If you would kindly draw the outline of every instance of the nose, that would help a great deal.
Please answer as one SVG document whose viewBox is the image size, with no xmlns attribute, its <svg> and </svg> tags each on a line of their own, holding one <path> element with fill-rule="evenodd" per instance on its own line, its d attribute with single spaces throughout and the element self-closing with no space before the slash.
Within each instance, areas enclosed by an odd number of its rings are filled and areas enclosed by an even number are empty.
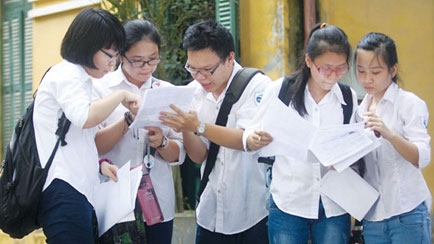
<svg viewBox="0 0 434 244">
<path fill-rule="evenodd" d="M 330 80 L 337 81 L 339 80 L 341 76 L 336 73 L 336 70 L 332 70 L 331 73 L 326 77 Z"/>
<path fill-rule="evenodd" d="M 372 83 L 374 81 L 373 77 L 374 76 L 368 73 L 370 72 L 368 72 L 365 77 L 365 82 L 368 83 Z"/>
<path fill-rule="evenodd" d="M 208 77 L 206 76 L 199 71 L 198 71 L 193 75 L 196 80 L 204 80 Z"/>
</svg>

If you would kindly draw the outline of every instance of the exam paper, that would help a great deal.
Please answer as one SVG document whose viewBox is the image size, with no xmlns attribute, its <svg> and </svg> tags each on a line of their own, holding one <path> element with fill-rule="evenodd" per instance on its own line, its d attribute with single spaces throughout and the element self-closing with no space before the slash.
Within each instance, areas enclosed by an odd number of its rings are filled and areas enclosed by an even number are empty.
<svg viewBox="0 0 434 244">
<path fill-rule="evenodd" d="M 364 131 L 364 123 L 354 123 L 352 124 L 346 124 L 333 127 L 323 128 L 317 129 L 314 137 L 309 148 L 309 149 L 324 166 L 333 166 L 336 170 L 340 172 L 352 164 L 365 155 L 379 146 L 379 143 L 371 139 Z"/>
<path fill-rule="evenodd" d="M 280 155 L 289 156 L 297 160 L 307 162 L 308 160 L 308 147 L 314 135 L 316 128 L 304 119 L 294 110 L 290 108 L 278 99 L 273 99 L 270 103 L 266 112 L 263 117 L 262 130 L 271 134 L 273 138 L 273 141 L 259 152 L 261 156 L 275 156 Z"/>
<path fill-rule="evenodd" d="M 94 194 L 94 206 L 98 222 L 99 237 L 104 234 L 104 233 L 134 210 L 137 193 L 138 188 L 142 174 L 141 167 L 138 167 L 130 171 L 130 161 L 117 171 L 118 183 L 111 180 L 102 183 L 95 187 Z"/>
<path fill-rule="evenodd" d="M 160 113 L 161 111 L 174 112 L 168 105 L 173 104 L 182 110 L 186 112 L 190 109 L 194 94 L 196 88 L 192 87 L 182 86 L 172 86 L 168 87 L 161 87 L 154 89 L 147 89 L 144 94 L 139 110 L 133 122 L 130 126 L 130 128 L 142 128 L 146 126 L 152 126 L 163 127 L 159 119 Z"/>
<path fill-rule="evenodd" d="M 379 143 L 368 136 L 365 132 L 364 123 L 355 123 L 318 128 L 300 116 L 297 111 L 287 106 L 277 98 L 271 101 L 263 117 L 261 129 L 271 134 L 274 139 L 270 144 L 259 151 L 259 155 L 263 157 L 272 156 L 287 156 L 303 162 L 319 162 L 326 167 L 333 166 L 339 173 L 362 157 L 379 146 Z"/>
<path fill-rule="evenodd" d="M 341 172 L 331 170 L 322 178 L 321 183 L 320 192 L 328 197 L 340 206 L 352 216 L 358 220 L 361 221 L 376 201 L 379 195 L 379 193 L 370 185 L 358 175 L 355 171 L 350 168 L 347 168 Z"/>
</svg>

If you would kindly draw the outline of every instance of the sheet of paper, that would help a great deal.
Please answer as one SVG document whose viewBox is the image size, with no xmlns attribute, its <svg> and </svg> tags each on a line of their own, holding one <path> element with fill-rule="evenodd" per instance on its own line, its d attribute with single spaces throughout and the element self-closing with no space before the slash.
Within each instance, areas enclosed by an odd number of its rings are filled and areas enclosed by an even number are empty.
<svg viewBox="0 0 434 244">
<path fill-rule="evenodd" d="M 94 198 L 95 196 L 94 207 L 98 221 L 99 237 L 114 225 L 134 210 L 138 186 L 141 178 L 141 168 L 139 167 L 130 171 L 130 161 L 117 171 L 118 183 L 111 180 L 102 183 L 95 187 Z"/>
<path fill-rule="evenodd" d="M 294 110 L 290 108 L 276 98 L 271 101 L 266 112 L 263 117 L 262 130 L 266 131 L 273 136 L 273 142 L 261 150 L 260 154 L 262 156 L 283 155 L 288 156 L 301 161 L 308 161 L 308 147 L 312 139 L 316 129 L 312 124 L 304 119 Z"/>
<path fill-rule="evenodd" d="M 322 178 L 320 191 L 340 206 L 359 221 L 362 220 L 378 198 L 379 194 L 376 190 L 358 175 L 355 171 L 350 168 L 347 168 L 341 172 L 333 171 L 335 170 L 330 171 Z"/>
<path fill-rule="evenodd" d="M 142 128 L 145 126 L 156 126 L 161 127 L 163 126 L 158 118 L 161 111 L 173 112 L 173 110 L 169 108 L 170 103 L 175 105 L 182 110 L 186 112 L 190 109 L 194 94 L 196 88 L 192 87 L 182 86 L 173 86 L 169 87 L 161 87 L 154 89 L 147 89 L 144 95 L 138 112 L 133 123 L 130 126 L 130 128 Z"/>
<path fill-rule="evenodd" d="M 364 123 L 354 123 L 352 124 L 348 124 L 325 128 L 318 129 L 315 134 L 310 146 L 309 149 L 324 166 L 328 166 L 333 165 L 336 170 L 341 171 L 380 145 L 377 142 L 371 139 L 364 131 Z"/>
</svg>

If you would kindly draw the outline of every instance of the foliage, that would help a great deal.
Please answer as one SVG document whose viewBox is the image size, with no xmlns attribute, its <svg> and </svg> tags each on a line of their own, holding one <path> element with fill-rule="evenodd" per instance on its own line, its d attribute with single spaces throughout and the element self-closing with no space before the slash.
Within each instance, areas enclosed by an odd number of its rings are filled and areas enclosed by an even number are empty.
<svg viewBox="0 0 434 244">
<path fill-rule="evenodd" d="M 155 74 L 159 78 L 170 81 L 174 84 L 184 84 L 192 78 L 183 68 L 186 61 L 186 53 L 182 48 L 182 40 L 184 33 L 188 26 L 199 21 L 207 19 L 214 19 L 215 15 L 215 1 L 209 0 L 106 0 L 104 4 L 106 8 L 113 13 L 123 22 L 133 19 L 140 18 L 146 19 L 154 23 L 158 29 L 162 37 L 163 41 L 161 49 L 162 59 Z"/>
</svg>

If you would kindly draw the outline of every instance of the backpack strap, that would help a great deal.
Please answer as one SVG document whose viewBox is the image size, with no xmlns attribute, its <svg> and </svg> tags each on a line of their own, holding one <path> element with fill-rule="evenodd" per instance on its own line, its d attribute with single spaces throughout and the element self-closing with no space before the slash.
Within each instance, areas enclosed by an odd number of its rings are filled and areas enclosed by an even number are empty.
<svg viewBox="0 0 434 244">
<path fill-rule="evenodd" d="M 290 80 L 286 78 L 285 77 L 282 83 L 281 88 L 280 88 L 278 97 L 285 105 L 289 106 L 290 100 L 290 95 L 291 87 L 294 83 L 294 80 Z"/>
<path fill-rule="evenodd" d="M 257 73 L 264 73 L 256 68 L 243 68 L 236 73 L 231 83 L 226 92 L 216 120 L 215 125 L 226 126 L 227 120 L 233 104 L 237 102 L 250 81 Z M 208 182 L 209 176 L 215 164 L 216 159 L 219 151 L 220 145 L 211 142 L 208 154 L 204 171 L 200 184 L 198 192 L 197 203 L 200 201 L 200 197 L 206 186 Z"/>
<path fill-rule="evenodd" d="M 338 82 L 338 84 L 343 95 L 343 98 L 346 104 L 347 105 L 343 104 L 342 105 L 344 120 L 343 124 L 349 124 L 351 117 L 353 108 L 353 104 L 352 93 L 349 85 L 342 83 Z"/>
</svg>

